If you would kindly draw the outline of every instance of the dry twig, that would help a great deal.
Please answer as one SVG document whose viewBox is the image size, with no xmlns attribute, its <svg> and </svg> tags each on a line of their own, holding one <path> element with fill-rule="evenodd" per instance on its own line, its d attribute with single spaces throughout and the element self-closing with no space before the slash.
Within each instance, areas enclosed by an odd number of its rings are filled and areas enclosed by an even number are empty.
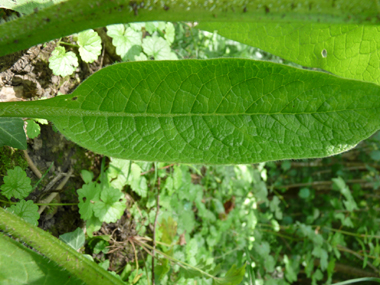
<svg viewBox="0 0 380 285">
<path fill-rule="evenodd" d="M 23 151 L 25 158 L 27 161 L 29 167 L 40 180 L 42 178 L 42 174 L 41 173 L 35 165 L 31 159 L 27 152 L 27 150 L 23 150 Z"/>
<path fill-rule="evenodd" d="M 66 176 L 59 185 L 58 184 L 57 190 L 62 190 L 64 186 L 67 182 L 71 176 L 73 172 L 73 168 L 72 170 L 71 168 Z M 48 204 L 57 196 L 59 192 L 52 192 L 48 197 L 44 199 L 39 201 L 38 203 Z M 43 205 L 39 208 L 38 212 L 40 216 L 47 206 L 48 205 Z"/>
</svg>

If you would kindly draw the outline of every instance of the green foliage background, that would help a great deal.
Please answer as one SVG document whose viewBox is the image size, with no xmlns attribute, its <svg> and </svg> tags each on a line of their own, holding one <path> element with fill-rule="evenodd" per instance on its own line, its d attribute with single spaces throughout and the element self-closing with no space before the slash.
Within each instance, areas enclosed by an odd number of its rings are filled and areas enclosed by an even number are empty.
<svg viewBox="0 0 380 285">
<path fill-rule="evenodd" d="M 380 136 L 376 134 L 350 152 L 329 158 L 310 160 L 269 162 L 252 165 L 213 166 L 136 162 L 112 158 L 103 173 L 106 178 L 100 179 L 105 193 L 116 193 L 107 206 L 115 208 L 114 215 L 103 219 L 87 201 L 88 208 L 80 205 L 80 213 L 87 222 L 88 242 L 85 250 L 91 254 L 105 253 L 97 261 L 103 268 L 108 269 L 107 252 L 108 240 L 90 236 L 98 229 L 102 221 L 114 221 L 116 216 L 122 215 L 123 208 L 118 204 L 122 190 L 133 199 L 128 210 L 138 226 L 137 231 L 138 237 L 151 236 L 150 225 L 154 224 L 157 209 L 156 198 L 158 193 L 160 206 L 156 239 L 164 244 L 158 245 L 159 259 L 156 263 L 156 280 L 158 284 L 211 284 L 261 284 L 265 285 L 302 283 L 307 284 L 326 284 L 356 276 L 379 276 L 380 253 L 379 238 L 379 196 L 377 192 L 379 186 Z M 172 26 L 165 22 L 159 23 L 121 25 L 110 29 L 116 51 L 124 61 L 175 59 L 206 59 L 218 57 L 229 57 L 265 60 L 303 68 L 297 64 L 287 61 L 256 48 L 221 37 L 209 26 L 211 33 L 197 30 L 192 23 L 177 23 Z M 151 259 L 148 255 L 147 260 L 139 259 L 139 268 L 132 262 L 117 270 L 124 281 L 146 284 L 150 279 Z M 91 174 L 82 174 L 85 184 L 78 192 L 81 204 L 85 187 L 100 187 Z M 124 37 L 128 34 L 141 33 L 142 41 L 126 41 Z M 196 267 L 223 280 L 212 279 L 190 267 Z M 92 200 L 93 204 L 100 203 L 100 193 L 96 192 L 97 197 Z M 178 260 L 190 266 L 180 267 Z"/>
</svg>

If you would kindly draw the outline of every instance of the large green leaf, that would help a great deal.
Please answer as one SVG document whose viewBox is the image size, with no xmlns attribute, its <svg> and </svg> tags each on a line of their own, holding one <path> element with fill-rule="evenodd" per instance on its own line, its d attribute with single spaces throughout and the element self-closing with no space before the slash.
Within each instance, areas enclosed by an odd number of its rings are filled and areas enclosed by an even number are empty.
<svg viewBox="0 0 380 285">
<path fill-rule="evenodd" d="M 238 59 L 216 59 L 210 60 L 163 61 L 123 63 L 104 68 L 82 83 L 72 94 L 41 101 L 0 103 L 0 116 L 24 116 L 45 118 L 51 120 L 61 132 L 73 141 L 93 151 L 114 157 L 136 160 L 218 164 L 247 163 L 293 158 L 323 157 L 346 151 L 378 130 L 380 126 L 380 87 L 375 84 L 343 79 L 325 73 L 309 71 L 272 63 Z"/>
<path fill-rule="evenodd" d="M 210 23 L 202 23 L 197 27 L 211 32 L 217 30 L 220 35 L 243 43 L 257 47 L 276 55 L 305 66 L 321 68 L 343 77 L 367 81 L 380 84 L 380 30 L 379 26 L 350 25 L 310 23 Z"/>
<path fill-rule="evenodd" d="M 20 149 L 26 149 L 26 145 L 27 141 L 26 140 L 26 136 L 23 128 L 24 124 L 24 121 L 20 118 L 0 118 L 0 147 L 5 145 Z"/>
<path fill-rule="evenodd" d="M 71 275 L 66 271 L 61 268 L 55 263 L 12 239 L 0 232 L 0 249 L 1 247 L 0 256 L 0 284 L 6 285 L 21 284 L 82 284 L 84 282 Z"/>
<path fill-rule="evenodd" d="M 95 2 L 91 0 L 70 0 L 41 10 L 37 13 L 33 13 L 19 19 L 0 25 L 0 56 L 27 48 L 33 45 L 88 29 L 119 23 L 132 22 L 155 21 L 159 20 L 168 21 L 202 21 L 255 22 L 259 21 L 270 22 L 312 22 L 335 23 L 379 24 L 380 20 L 377 16 L 380 11 L 376 0 L 353 0 L 349 1 L 343 0 L 328 0 L 300 1 L 296 4 L 291 0 L 280 0 L 276 1 L 266 0 L 244 1 L 226 1 L 222 0 L 208 1 L 189 0 L 163 1 L 125 0 L 99 0 Z"/>
</svg>

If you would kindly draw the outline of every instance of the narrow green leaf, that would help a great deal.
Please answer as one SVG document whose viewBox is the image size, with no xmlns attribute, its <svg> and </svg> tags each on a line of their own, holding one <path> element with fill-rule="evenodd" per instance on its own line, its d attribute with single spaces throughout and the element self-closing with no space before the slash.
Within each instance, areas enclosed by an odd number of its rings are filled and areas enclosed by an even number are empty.
<svg viewBox="0 0 380 285">
<path fill-rule="evenodd" d="M 291 0 L 279 0 L 273 3 L 265 0 L 257 1 L 241 2 L 235 1 L 227 2 L 223 0 L 209 1 L 185 0 L 169 1 L 163 6 L 161 1 L 150 1 L 149 4 L 141 0 L 117 0 L 113 1 L 105 0 L 100 0 L 95 3 L 91 0 L 71 0 L 47 8 L 10 22 L 0 25 L 0 56 L 30 47 L 30 46 L 92 28 L 100 27 L 113 24 L 127 22 L 166 21 L 187 21 L 208 22 L 213 21 L 226 22 L 255 22 L 259 21 L 288 23 L 290 21 L 295 22 L 356 23 L 371 25 L 380 23 L 378 18 L 379 8 L 376 0 L 354 0 L 350 1 L 342 0 L 333 0 L 319 1 L 315 6 L 305 2 L 293 6 Z"/>
<path fill-rule="evenodd" d="M 20 149 L 26 149 L 26 136 L 23 128 L 24 124 L 23 120 L 20 118 L 0 118 L 0 147 L 5 145 Z"/>
<path fill-rule="evenodd" d="M 214 59 L 216 60 L 153 61 L 118 64 L 104 68 L 90 77 L 70 95 L 40 101 L 0 103 L 0 116 L 20 116 L 41 117 L 51 120 L 59 130 L 71 140 L 95 152 L 114 157 L 135 160 L 217 164 L 250 163 L 291 158 L 296 159 L 329 156 L 349 150 L 362 140 L 373 134 L 380 126 L 380 87 L 374 84 L 344 79 L 324 73 L 309 71 L 272 63 L 238 59 Z"/>
<path fill-rule="evenodd" d="M 72 275 L 74 275 L 83 282 L 96 285 L 99 284 L 124 284 L 120 280 L 103 269 L 96 264 L 85 257 L 55 237 L 39 228 L 30 225 L 19 217 L 0 208 L 0 228 L 1 230 L 10 234 L 15 237 L 19 238 L 29 245 L 35 248 L 45 256 L 59 265 L 61 269 L 65 269 Z M 2 250 L 5 247 L 1 246 Z"/>
<path fill-rule="evenodd" d="M 288 60 L 305 66 L 316 67 L 326 70 L 343 77 L 377 83 L 380 84 L 380 50 L 376 47 L 379 45 L 380 31 L 378 26 L 369 26 L 349 24 L 298 23 L 212 23 L 200 23 L 199 28 L 212 32 L 217 29 L 219 35 L 259 48 Z"/>
<path fill-rule="evenodd" d="M 64 270 L 55 263 L 44 257 L 0 232 L 0 249 L 1 247 L 0 256 L 0 283 L 3 284 L 57 284 L 83 284 L 83 282 L 73 276 L 68 272 Z"/>
</svg>

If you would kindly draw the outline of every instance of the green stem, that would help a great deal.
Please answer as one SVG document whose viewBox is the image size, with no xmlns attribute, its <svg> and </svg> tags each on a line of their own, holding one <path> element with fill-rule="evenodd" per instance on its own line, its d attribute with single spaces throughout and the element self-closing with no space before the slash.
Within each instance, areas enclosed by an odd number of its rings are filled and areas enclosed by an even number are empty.
<svg viewBox="0 0 380 285">
<path fill-rule="evenodd" d="M 78 205 L 78 203 L 33 203 L 36 205 L 43 206 L 41 205 L 54 206 L 65 206 Z"/>
<path fill-rule="evenodd" d="M 371 235 L 359 234 L 346 231 L 332 228 L 324 226 L 322 227 L 330 230 L 332 230 L 330 231 L 341 233 L 347 235 L 363 238 L 371 238 L 380 239 L 380 236 L 375 235 Z"/>
<path fill-rule="evenodd" d="M 74 47 L 79 48 L 79 45 L 77 45 L 65 42 L 59 42 L 59 44 L 61 44 Z"/>
<path fill-rule="evenodd" d="M 240 248 L 236 248 L 234 249 L 229 251 L 221 255 L 214 258 L 214 260 L 218 260 L 217 259 L 223 258 L 228 255 L 236 251 L 240 251 L 242 249 Z"/>
<path fill-rule="evenodd" d="M 303 239 L 297 239 L 281 234 L 274 231 L 272 231 L 264 229 L 257 229 L 264 232 L 267 232 L 280 237 L 293 241 L 299 241 Z"/>
<path fill-rule="evenodd" d="M 380 236 L 374 235 L 359 234 L 346 231 L 332 228 L 331 227 L 315 225 L 309 225 L 313 228 L 321 227 L 332 231 L 334 232 L 338 232 L 346 235 L 358 237 L 363 238 L 371 238 L 380 239 Z M 268 224 L 262 223 L 258 223 L 258 225 L 266 227 L 273 228 L 273 226 Z M 288 229 L 291 227 L 289 226 L 280 226 L 281 229 Z"/>
<path fill-rule="evenodd" d="M 365 284 L 361 282 L 376 282 L 380 283 L 380 278 L 370 277 L 363 277 L 365 278 L 361 278 L 353 279 L 345 281 L 332 284 L 333 285 L 345 285 L 357 283 Z"/>
<path fill-rule="evenodd" d="M 14 202 L 3 200 L 0 199 L 1 204 L 2 203 L 13 204 L 17 204 L 17 202 Z"/>
<path fill-rule="evenodd" d="M 33 226 L 28 223 L 19 217 L 0 208 L 0 229 L 20 239 L 37 250 L 44 255 L 72 274 L 76 275 L 80 279 L 87 284 L 125 284 L 120 280 L 105 270 L 76 251 L 55 237 L 39 228 Z"/>
<path fill-rule="evenodd" d="M 36 205 L 40 205 L 57 206 L 63 206 L 78 205 L 78 203 L 33 203 Z M 0 202 L 2 203 L 11 204 L 16 204 L 19 202 L 14 202 L 2 200 L 0 198 Z"/>
</svg>

